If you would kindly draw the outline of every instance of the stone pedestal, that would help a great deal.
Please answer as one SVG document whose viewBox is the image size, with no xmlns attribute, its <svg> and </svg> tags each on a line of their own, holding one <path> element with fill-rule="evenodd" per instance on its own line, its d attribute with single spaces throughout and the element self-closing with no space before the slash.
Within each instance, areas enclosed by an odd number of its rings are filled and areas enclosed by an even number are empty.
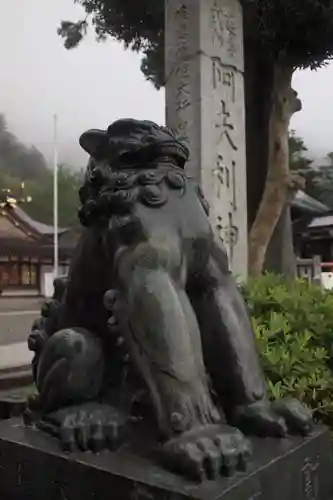
<svg viewBox="0 0 333 500">
<path fill-rule="evenodd" d="M 200 182 L 211 207 L 211 222 L 217 233 L 218 237 L 222 239 L 228 251 L 231 267 L 234 273 L 243 277 L 247 276 L 247 210 L 245 144 L 245 113 L 243 73 L 244 69 L 242 15 L 239 0 L 166 0 L 166 121 L 168 126 L 174 129 L 189 145 L 191 157 L 186 170 Z"/>
<path fill-rule="evenodd" d="M 274 500 L 327 500 L 331 499 L 332 471 L 332 450 L 329 431 L 319 428 L 308 440 L 296 437 L 284 440 L 262 439 L 253 439 L 254 457 L 247 473 L 237 473 L 233 478 L 225 478 L 212 482 L 208 481 L 200 485 L 189 482 L 159 467 L 155 456 L 149 445 L 149 441 L 142 433 L 136 445 L 123 447 L 115 453 L 104 452 L 97 456 L 90 453 L 76 453 L 68 456 L 59 451 L 59 442 L 39 431 L 24 428 L 18 419 L 0 422 L 0 499 L 7 500 L 100 500 L 106 499 L 123 500 Z"/>
<path fill-rule="evenodd" d="M 8 419 L 12 417 L 18 417 L 22 415 L 27 405 L 27 388 L 24 392 L 24 389 L 16 389 L 9 391 L 0 391 L 0 420 L 4 419 Z"/>
</svg>

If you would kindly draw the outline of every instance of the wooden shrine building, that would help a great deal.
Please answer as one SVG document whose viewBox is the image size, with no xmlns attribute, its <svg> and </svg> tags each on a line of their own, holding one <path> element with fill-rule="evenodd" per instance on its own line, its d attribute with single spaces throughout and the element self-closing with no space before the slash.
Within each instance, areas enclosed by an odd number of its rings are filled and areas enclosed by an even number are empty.
<svg viewBox="0 0 333 500">
<path fill-rule="evenodd" d="M 291 209 L 293 228 L 293 236 L 295 251 L 298 258 L 305 259 L 310 259 L 316 256 L 320 256 L 322 271 L 333 271 L 333 213 L 332 209 L 307 195 L 303 191 L 299 191 L 293 202 Z"/>
<path fill-rule="evenodd" d="M 11 203 L 0 203 L 0 293 L 4 295 L 45 295 L 46 279 L 53 272 L 53 227 L 33 220 L 19 205 Z M 320 255 L 322 262 L 330 262 L 333 269 L 333 217 L 330 213 L 330 209 L 307 195 L 300 190 L 291 204 L 291 212 L 295 252 L 298 258 L 311 258 L 315 255 Z M 67 274 L 72 253 L 79 236 L 71 230 L 65 229 L 59 229 L 59 274 Z"/>
<path fill-rule="evenodd" d="M 44 287 L 45 275 L 53 271 L 53 227 L 33 220 L 21 207 L 7 203 L 1 205 L 0 212 L 0 292 L 4 295 L 44 295 Z M 59 274 L 67 272 L 71 256 L 77 237 L 73 232 L 66 229 L 59 229 Z"/>
</svg>

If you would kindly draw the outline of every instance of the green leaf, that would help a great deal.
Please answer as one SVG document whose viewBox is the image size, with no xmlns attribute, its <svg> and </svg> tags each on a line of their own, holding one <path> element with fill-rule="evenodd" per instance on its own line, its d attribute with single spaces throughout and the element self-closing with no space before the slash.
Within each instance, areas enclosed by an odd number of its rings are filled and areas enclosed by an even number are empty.
<svg viewBox="0 0 333 500">
<path fill-rule="evenodd" d="M 292 396 L 298 398 L 307 404 L 314 410 L 315 418 L 319 420 L 333 428 L 333 375 L 331 369 L 333 365 L 333 293 L 324 291 L 302 280 L 287 282 L 281 277 L 267 274 L 257 278 L 251 278 L 242 288 L 242 292 L 247 303 L 252 316 L 252 324 L 255 332 L 262 363 L 268 382 L 270 397 L 275 400 L 287 396 Z"/>
</svg>

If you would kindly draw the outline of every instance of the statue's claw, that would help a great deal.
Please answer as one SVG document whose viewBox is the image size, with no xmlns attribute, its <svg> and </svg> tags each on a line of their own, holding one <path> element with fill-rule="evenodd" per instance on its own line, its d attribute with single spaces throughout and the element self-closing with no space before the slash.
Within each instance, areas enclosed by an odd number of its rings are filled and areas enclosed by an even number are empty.
<svg viewBox="0 0 333 500">
<path fill-rule="evenodd" d="M 284 419 L 275 413 L 271 407 L 271 403 L 265 400 L 256 402 L 250 405 L 237 408 L 233 416 L 231 423 L 234 425 L 247 435 L 278 437 L 285 437 L 287 433 L 287 428 Z"/>
<path fill-rule="evenodd" d="M 312 431 L 313 424 L 311 411 L 304 405 L 295 399 L 286 399 L 272 403 L 266 400 L 259 401 L 247 406 L 242 407 L 237 409 L 232 420 L 232 424 L 236 426 L 247 435 L 254 435 L 262 437 L 284 437 L 289 433 L 295 433 L 305 435 Z"/>
<path fill-rule="evenodd" d="M 312 411 L 305 405 L 295 399 L 291 398 L 289 399 L 283 399 L 272 404 L 272 408 L 276 414 L 280 415 L 285 421 L 287 425 L 289 432 L 304 435 L 310 434 L 313 429 L 314 424 L 312 415 Z"/>
<path fill-rule="evenodd" d="M 167 442 L 162 448 L 163 460 L 169 468 L 193 480 L 201 482 L 206 479 L 214 480 L 221 475 L 231 476 L 238 470 L 244 470 L 251 455 L 251 448 L 250 444 L 240 431 L 231 427 L 218 425 L 211 425 L 202 427 L 195 428 Z"/>
<path fill-rule="evenodd" d="M 43 416 L 37 425 L 43 429 L 60 437 L 62 448 L 66 451 L 71 452 L 77 449 L 84 451 L 90 450 L 96 453 L 104 449 L 108 449 L 112 450 L 118 447 L 121 443 L 123 439 L 126 426 L 126 419 L 120 412 L 111 406 L 94 403 L 88 403 L 78 406 L 68 407 Z"/>
</svg>

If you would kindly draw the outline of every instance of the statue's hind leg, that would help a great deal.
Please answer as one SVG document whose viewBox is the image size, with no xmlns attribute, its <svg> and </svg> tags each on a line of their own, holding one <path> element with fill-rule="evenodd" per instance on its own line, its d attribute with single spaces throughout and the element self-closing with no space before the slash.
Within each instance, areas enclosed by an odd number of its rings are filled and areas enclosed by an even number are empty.
<svg viewBox="0 0 333 500">
<path fill-rule="evenodd" d="M 201 285 L 192 290 L 191 299 L 198 317 L 203 339 L 205 358 L 215 389 L 226 413 L 229 422 L 249 434 L 257 434 L 269 436 L 282 436 L 286 433 L 287 428 L 304 432 L 311 428 L 311 415 L 308 410 L 296 401 L 284 401 L 278 404 L 271 404 L 267 398 L 266 383 L 260 363 L 259 355 L 256 348 L 254 334 L 244 301 L 237 287 L 234 279 L 227 268 L 227 264 L 223 259 L 223 251 L 217 251 L 215 258 L 211 258 L 204 273 Z"/>
<path fill-rule="evenodd" d="M 183 288 L 163 266 L 149 266 L 149 248 L 143 252 L 145 257 L 138 266 L 128 253 L 124 260 L 129 260 L 127 265 L 120 265 L 120 272 L 126 312 L 120 316 L 128 318 L 128 324 L 124 326 L 132 356 L 149 389 L 155 409 L 159 428 L 162 432 L 166 441 L 162 449 L 162 456 L 169 465 L 179 472 L 201 479 L 206 475 L 214 477 L 222 472 L 222 462 L 229 471 L 236 468 L 244 459 L 248 452 L 247 442 L 237 430 L 221 425 L 221 417 L 212 403 L 205 376 L 199 328 L 193 309 Z M 126 272 L 121 272 L 126 266 Z"/>
<path fill-rule="evenodd" d="M 53 334 L 46 342 L 40 356 L 37 369 L 36 384 L 39 394 L 40 404 L 44 414 L 71 405 L 75 405 L 97 400 L 103 378 L 104 366 L 104 357 L 99 340 L 88 331 L 80 328 L 60 330 Z"/>
<path fill-rule="evenodd" d="M 104 371 L 104 354 L 100 343 L 96 336 L 81 328 L 67 328 L 57 332 L 47 339 L 38 359 L 36 369 L 36 384 L 39 394 L 37 398 L 30 403 L 25 414 L 25 420 L 28 425 L 33 424 L 60 438 L 65 449 L 72 450 L 76 448 L 97 450 L 103 448 L 109 448 L 118 445 L 125 429 L 125 420 L 121 412 L 110 406 L 100 402 L 100 393 Z"/>
</svg>

